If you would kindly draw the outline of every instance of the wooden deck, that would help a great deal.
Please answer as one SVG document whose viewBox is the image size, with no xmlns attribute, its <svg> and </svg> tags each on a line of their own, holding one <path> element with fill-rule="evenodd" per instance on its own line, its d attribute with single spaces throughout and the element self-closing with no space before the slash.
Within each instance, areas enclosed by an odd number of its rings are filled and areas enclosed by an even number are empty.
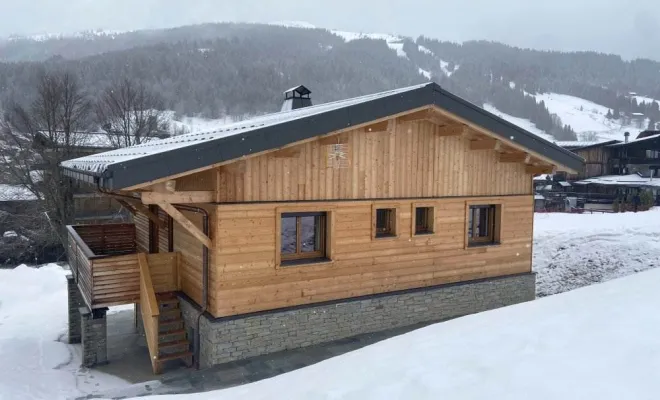
<svg viewBox="0 0 660 400">
<path fill-rule="evenodd" d="M 94 225 L 68 226 L 68 256 L 71 269 L 87 305 L 91 309 L 127 304 L 140 303 L 140 267 L 135 242 L 135 226 L 131 224 L 105 224 Z M 145 254 L 149 267 L 154 293 L 160 293 L 179 291 L 178 265 L 178 253 Z"/>
</svg>

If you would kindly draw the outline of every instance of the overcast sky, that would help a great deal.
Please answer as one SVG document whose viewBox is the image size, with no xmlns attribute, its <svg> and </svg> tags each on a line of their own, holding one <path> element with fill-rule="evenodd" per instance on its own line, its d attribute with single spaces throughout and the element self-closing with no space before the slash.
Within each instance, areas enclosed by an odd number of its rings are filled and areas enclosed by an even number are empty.
<svg viewBox="0 0 660 400">
<path fill-rule="evenodd" d="M 660 59 L 660 3 L 656 0 L 497 0 L 455 0 L 450 2 L 441 0 L 266 0 L 0 0 L 0 11 L 3 21 L 0 25 L 0 36 L 15 34 L 64 33 L 92 29 L 127 30 L 176 26 L 204 22 L 235 21 L 266 22 L 282 20 L 303 20 L 320 27 L 356 31 L 394 33 L 415 37 L 421 34 L 439 39 L 457 41 L 476 39 L 488 39 L 525 47 L 565 50 L 593 50 L 619 54 L 625 57 L 646 57 Z"/>
</svg>

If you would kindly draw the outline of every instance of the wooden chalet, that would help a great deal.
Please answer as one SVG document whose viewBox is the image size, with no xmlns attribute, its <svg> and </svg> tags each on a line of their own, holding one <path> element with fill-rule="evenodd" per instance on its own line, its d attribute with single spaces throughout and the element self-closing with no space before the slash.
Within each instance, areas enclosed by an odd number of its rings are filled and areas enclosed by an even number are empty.
<svg viewBox="0 0 660 400">
<path fill-rule="evenodd" d="M 70 307 L 70 339 L 75 342 L 86 324 L 104 324 L 106 306 L 138 303 L 155 372 L 165 361 L 178 357 L 202 367 L 243 358 L 421 322 L 431 322 L 533 299 L 535 282 L 531 267 L 534 200 L 532 176 L 560 169 L 575 174 L 583 168 L 583 159 L 430 83 L 316 106 L 311 105 L 310 91 L 301 86 L 286 92 L 284 111 L 228 125 L 209 132 L 193 133 L 71 160 L 61 165 L 69 177 L 92 184 L 98 191 L 123 203 L 135 215 L 133 223 L 69 227 L 70 305 L 80 301 L 82 308 Z M 104 352 L 92 345 L 98 337 L 82 338 L 90 349 L 87 365 L 103 361 Z"/>
</svg>

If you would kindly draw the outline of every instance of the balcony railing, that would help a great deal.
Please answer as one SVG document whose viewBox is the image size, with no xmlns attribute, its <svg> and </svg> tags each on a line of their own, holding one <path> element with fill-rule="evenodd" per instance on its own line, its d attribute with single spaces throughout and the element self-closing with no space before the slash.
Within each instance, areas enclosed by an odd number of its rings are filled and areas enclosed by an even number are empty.
<svg viewBox="0 0 660 400">
<path fill-rule="evenodd" d="M 70 267 L 87 306 L 92 309 L 140 302 L 140 269 L 135 240 L 135 226 L 131 224 L 103 224 L 101 225 L 90 225 L 68 226 L 68 256 Z M 178 258 L 177 253 L 146 254 L 155 293 L 178 291 Z"/>
</svg>

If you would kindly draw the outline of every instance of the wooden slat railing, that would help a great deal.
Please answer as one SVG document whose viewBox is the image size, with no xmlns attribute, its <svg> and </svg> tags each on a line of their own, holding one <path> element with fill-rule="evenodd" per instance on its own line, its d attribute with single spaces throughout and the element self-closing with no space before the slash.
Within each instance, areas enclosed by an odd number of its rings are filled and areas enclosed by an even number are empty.
<svg viewBox="0 0 660 400">
<path fill-rule="evenodd" d="M 140 253 L 138 257 L 140 272 L 140 308 L 147 342 L 151 360 L 152 368 L 154 373 L 159 373 L 158 352 L 158 341 L 159 329 L 158 325 L 159 319 L 159 309 L 153 286 L 146 254 Z"/>
</svg>

